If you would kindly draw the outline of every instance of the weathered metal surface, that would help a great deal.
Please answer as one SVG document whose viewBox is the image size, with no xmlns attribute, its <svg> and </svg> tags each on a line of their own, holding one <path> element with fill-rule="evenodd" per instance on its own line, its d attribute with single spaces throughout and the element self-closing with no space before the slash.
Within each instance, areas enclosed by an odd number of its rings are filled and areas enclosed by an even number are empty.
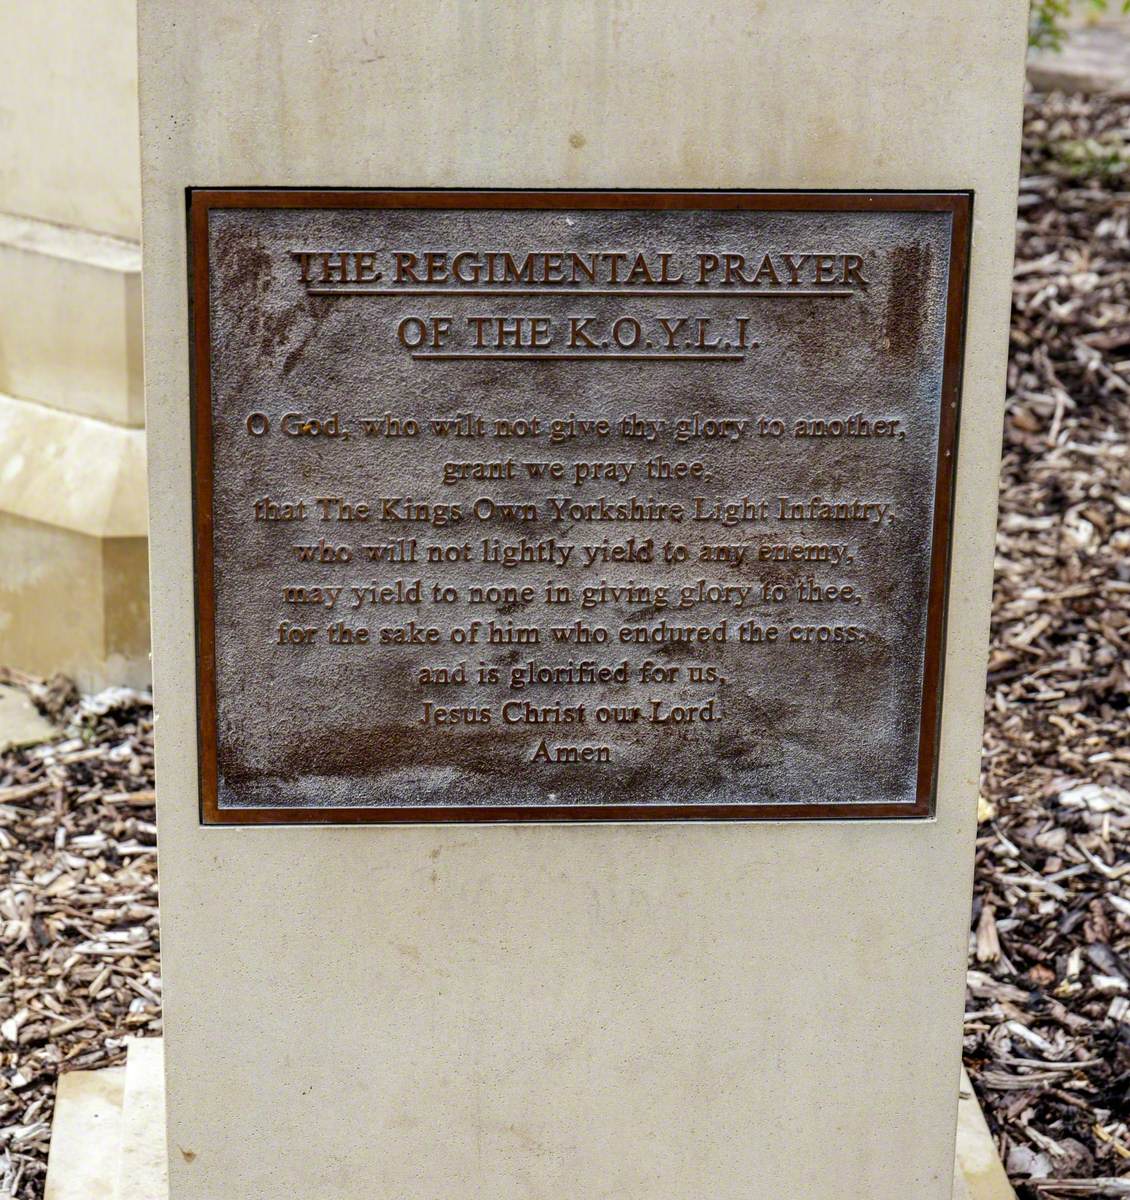
<svg viewBox="0 0 1130 1200">
<path fill-rule="evenodd" d="M 933 784 L 968 201 L 966 196 L 386 193 L 207 193 L 192 197 L 202 800 L 206 820 L 376 820 L 746 816 L 898 816 L 929 812 Z"/>
</svg>

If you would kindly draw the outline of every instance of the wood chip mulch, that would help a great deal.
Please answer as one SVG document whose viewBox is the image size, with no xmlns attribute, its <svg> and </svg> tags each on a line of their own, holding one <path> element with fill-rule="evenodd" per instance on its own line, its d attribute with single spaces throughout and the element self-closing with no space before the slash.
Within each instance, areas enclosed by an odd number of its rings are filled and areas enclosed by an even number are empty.
<svg viewBox="0 0 1130 1200">
<path fill-rule="evenodd" d="M 24 686 L 38 706 L 61 726 L 59 740 L 0 754 L 0 1200 L 40 1200 L 43 1192 L 56 1079 L 59 1073 L 124 1064 L 126 1038 L 161 1033 L 161 990 L 158 930 L 151 697 L 122 688 L 81 699 L 66 679 L 45 683 L 0 669 L 0 682 Z"/>
<path fill-rule="evenodd" d="M 1130 1196 L 1130 737 L 1130 176 L 1124 151 L 1130 105 L 1108 99 L 1055 96 L 1030 102 L 1026 115 L 997 558 L 965 1039 L 966 1065 L 1014 1185 L 1024 1198 Z"/>
<path fill-rule="evenodd" d="M 1027 109 L 992 640 L 965 1037 L 965 1062 L 1013 1182 L 1024 1200 L 1130 1196 L 1130 711 L 1130 177 L 1125 146 L 1130 106 L 1106 98 L 1032 98 Z M 82 700 L 64 680 L 46 683 L 0 670 L 0 681 L 21 685 L 59 726 L 59 740 L 0 756 L 0 1200 L 41 1200 L 57 1074 L 121 1064 L 125 1038 L 161 1032 L 151 708 L 149 696 L 118 689 Z"/>
</svg>

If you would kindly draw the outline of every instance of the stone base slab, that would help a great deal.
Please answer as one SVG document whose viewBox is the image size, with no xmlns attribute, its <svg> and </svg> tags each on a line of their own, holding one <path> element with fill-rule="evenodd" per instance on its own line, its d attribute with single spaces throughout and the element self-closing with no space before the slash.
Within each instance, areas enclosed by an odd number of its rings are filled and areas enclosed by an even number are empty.
<svg viewBox="0 0 1130 1200">
<path fill-rule="evenodd" d="M 56 1105 L 45 1200 L 169 1200 L 164 1112 L 164 1066 L 162 1038 L 133 1039 L 128 1046 L 127 1066 L 95 1072 L 78 1072 L 61 1077 Z M 959 1096 L 959 1117 L 955 1160 L 953 1200 L 1016 1200 L 968 1078 L 962 1069 Z M 187 1158 L 193 1151 L 180 1149 Z"/>
<path fill-rule="evenodd" d="M 126 1069 L 111 1068 L 98 1071 L 81 1071 L 63 1075 L 59 1081 L 54 1111 L 51 1146 L 44 1200 L 113 1200 L 117 1179 L 117 1169 Z"/>
<path fill-rule="evenodd" d="M 168 1200 L 168 1190 L 164 1127 L 163 1045 L 161 1039 L 133 1039 L 128 1043 L 126 1067 L 62 1075 L 57 1094 L 44 1200 Z"/>
<path fill-rule="evenodd" d="M 962 1067 L 959 1094 L 957 1138 L 956 1143 L 954 1200 L 1015 1200 L 1015 1193 L 1011 1186 L 970 1080 Z"/>
</svg>

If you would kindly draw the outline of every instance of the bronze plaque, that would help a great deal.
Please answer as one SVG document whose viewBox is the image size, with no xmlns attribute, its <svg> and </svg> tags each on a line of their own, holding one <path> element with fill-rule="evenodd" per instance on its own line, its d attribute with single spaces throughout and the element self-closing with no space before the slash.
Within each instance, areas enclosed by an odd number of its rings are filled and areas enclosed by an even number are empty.
<svg viewBox="0 0 1130 1200">
<path fill-rule="evenodd" d="M 190 194 L 201 800 L 206 822 L 894 817 L 928 815 L 934 796 L 962 322 L 971 204 L 969 194 L 196 190 Z"/>
</svg>

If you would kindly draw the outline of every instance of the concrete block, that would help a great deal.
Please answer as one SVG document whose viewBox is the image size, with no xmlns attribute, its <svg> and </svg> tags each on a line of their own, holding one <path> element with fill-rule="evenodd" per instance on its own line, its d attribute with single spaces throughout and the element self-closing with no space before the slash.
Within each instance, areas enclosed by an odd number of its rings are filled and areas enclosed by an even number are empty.
<svg viewBox="0 0 1130 1200">
<path fill-rule="evenodd" d="M 141 426 L 144 421 L 140 302 L 140 247 L 135 243 L 0 213 L 0 392 L 79 414 L 129 426 Z"/>
<path fill-rule="evenodd" d="M 146 533 L 145 432 L 126 429 L 0 394 L 0 443 L 5 451 L 0 466 L 0 512 L 99 537 L 144 537 Z"/>
<path fill-rule="evenodd" d="M 62 671 L 74 678 L 82 690 L 93 691 L 115 684 L 142 687 L 149 683 L 149 645 L 147 547 L 145 537 L 102 538 L 0 512 L 0 662 L 40 676 Z"/>
<path fill-rule="evenodd" d="M 144 430 L 128 429 L 0 395 L 0 443 L 5 449 L 0 465 L 0 663 L 43 676 L 62 670 L 88 691 L 113 684 L 145 686 L 150 679 Z"/>
<path fill-rule="evenodd" d="M 100 0 L 96 3 L 77 3 L 73 0 L 15 0 L 0 6 L 0 210 L 132 239 L 138 238 L 140 193 L 137 127 L 136 0 Z"/>
<path fill-rule="evenodd" d="M 1130 19 L 1115 17 L 1100 21 L 1090 22 L 1077 17 L 1070 22 L 1065 43 L 1061 49 L 1035 51 L 1030 55 L 1027 70 L 1028 79 L 1033 88 L 1041 92 L 1062 91 L 1069 92 L 1130 94 Z"/>
</svg>

